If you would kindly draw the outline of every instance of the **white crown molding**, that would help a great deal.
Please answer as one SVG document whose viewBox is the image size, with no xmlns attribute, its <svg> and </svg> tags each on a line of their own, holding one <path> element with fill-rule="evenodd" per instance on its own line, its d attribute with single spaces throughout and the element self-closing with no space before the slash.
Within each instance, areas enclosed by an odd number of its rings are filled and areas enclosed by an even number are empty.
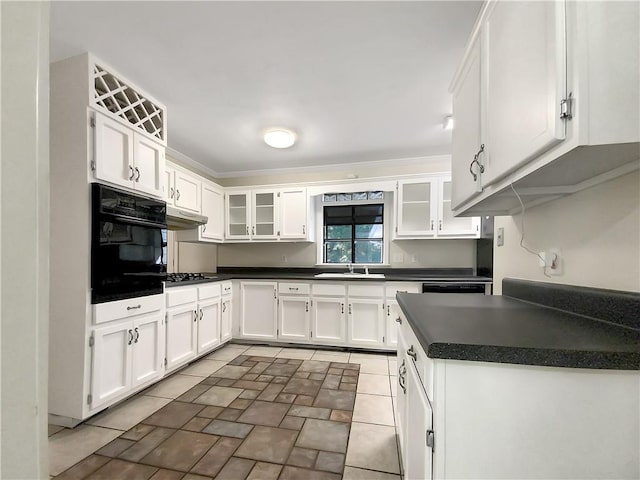
<svg viewBox="0 0 640 480">
<path fill-rule="evenodd" d="M 354 168 L 368 168 L 395 167 L 417 165 L 427 162 L 446 161 L 451 161 L 451 155 L 440 155 L 381 160 L 360 162 L 354 162 L 337 164 L 300 167 L 293 167 L 242 171 L 222 172 L 217 172 L 215 177 L 222 178 L 233 178 L 257 176 L 273 176 L 291 174 L 324 172 L 329 171 L 342 171 Z"/>
<path fill-rule="evenodd" d="M 184 154 L 170 147 L 166 147 L 165 151 L 167 155 L 171 157 L 181 163 L 185 166 L 189 166 L 194 168 L 199 171 L 207 174 L 214 178 L 220 178 L 221 174 L 208 167 L 207 167 Z"/>
</svg>

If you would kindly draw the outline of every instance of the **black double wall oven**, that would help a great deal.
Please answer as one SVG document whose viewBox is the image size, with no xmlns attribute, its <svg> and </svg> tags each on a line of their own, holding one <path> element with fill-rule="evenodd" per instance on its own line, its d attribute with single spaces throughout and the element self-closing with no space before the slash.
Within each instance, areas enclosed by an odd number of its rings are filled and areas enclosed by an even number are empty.
<svg viewBox="0 0 640 480">
<path fill-rule="evenodd" d="M 166 204 L 161 201 L 147 198 L 94 182 L 92 186 L 91 273 L 91 299 L 94 304 L 162 293 L 167 270 L 166 213 Z"/>
</svg>

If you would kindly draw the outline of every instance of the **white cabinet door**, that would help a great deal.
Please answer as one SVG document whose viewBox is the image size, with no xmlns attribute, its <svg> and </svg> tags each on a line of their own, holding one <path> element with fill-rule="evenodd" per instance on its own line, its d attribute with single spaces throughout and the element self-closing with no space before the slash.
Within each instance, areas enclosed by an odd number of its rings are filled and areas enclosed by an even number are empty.
<svg viewBox="0 0 640 480">
<path fill-rule="evenodd" d="M 486 95 L 486 118 L 483 124 L 486 128 L 485 143 L 485 171 L 481 178 L 483 187 L 500 179 L 524 163 L 550 148 L 565 138 L 565 125 L 560 116 L 560 104 L 565 95 L 566 81 L 566 59 L 564 1 L 548 2 L 496 2 L 487 10 L 486 22 L 483 28 L 483 44 L 482 48 Z"/>
<path fill-rule="evenodd" d="M 277 336 L 277 307 L 276 303 L 277 295 L 277 282 L 241 282 L 241 316 L 240 320 L 241 324 L 241 336 L 262 339 L 275 339 Z"/>
<path fill-rule="evenodd" d="M 220 241 L 224 239 L 224 195 L 223 191 L 207 183 L 202 183 L 202 197 L 201 208 L 202 214 L 206 216 L 208 220 L 206 224 L 200 227 L 201 231 L 201 238 L 211 240 L 218 240 Z"/>
<path fill-rule="evenodd" d="M 277 239 L 278 209 L 277 195 L 275 191 L 252 191 L 252 218 L 251 237 L 254 239 Z"/>
<path fill-rule="evenodd" d="M 415 367 L 411 361 L 407 360 L 406 375 L 407 392 L 406 417 L 404 425 L 406 429 L 406 450 L 405 479 L 432 479 L 432 473 L 433 451 L 431 447 L 426 445 L 429 433 L 433 434 L 432 409 L 419 378 Z"/>
<path fill-rule="evenodd" d="M 162 312 L 156 312 L 152 314 L 141 316 L 133 321 L 132 368 L 132 388 L 162 376 L 163 370 L 164 346 L 164 341 L 162 324 L 163 316 Z"/>
<path fill-rule="evenodd" d="M 221 317 L 220 328 L 220 336 L 221 342 L 231 339 L 232 335 L 232 300 L 230 296 L 223 296 L 221 304 L 221 312 L 220 319 Z"/>
<path fill-rule="evenodd" d="M 308 341 L 310 332 L 310 298 L 305 296 L 282 296 L 278 299 L 279 309 L 279 317 L 278 337 L 283 340 L 302 341 Z"/>
<path fill-rule="evenodd" d="M 439 179 L 438 184 L 438 196 L 439 200 L 438 205 L 438 226 L 437 237 L 461 237 L 478 238 L 480 235 L 480 217 L 454 217 L 452 209 L 452 182 L 450 177 L 444 177 Z"/>
<path fill-rule="evenodd" d="M 435 225 L 437 213 L 437 182 L 433 179 L 422 179 L 418 180 L 410 180 L 398 181 L 396 227 L 396 236 L 415 237 L 434 236 L 436 231 Z"/>
<path fill-rule="evenodd" d="M 349 298 L 348 309 L 349 335 L 348 344 L 367 346 L 378 346 L 384 344 L 384 324 L 383 319 L 384 303 L 383 299 L 366 298 L 362 299 Z"/>
<path fill-rule="evenodd" d="M 95 175 L 98 179 L 133 189 L 135 175 L 134 166 L 134 133 L 131 129 L 108 117 L 94 112 L 95 123 L 94 142 Z"/>
<path fill-rule="evenodd" d="M 197 333 L 198 343 L 197 350 L 198 354 L 205 352 L 217 346 L 220 342 L 220 311 L 221 301 L 219 297 L 214 300 L 200 301 L 198 311 L 198 335 Z"/>
<path fill-rule="evenodd" d="M 164 193 L 163 189 L 165 178 L 165 150 L 164 146 L 138 133 L 134 133 L 134 185 L 136 190 L 158 197 L 163 197 Z"/>
<path fill-rule="evenodd" d="M 346 343 L 346 303 L 344 297 L 313 297 L 312 302 L 312 338 L 314 342 L 332 344 L 342 344 Z"/>
<path fill-rule="evenodd" d="M 280 205 L 279 226 L 280 238 L 285 239 L 306 239 L 308 234 L 307 201 L 307 193 L 306 188 L 298 188 L 294 189 L 285 189 L 280 192 Z"/>
<path fill-rule="evenodd" d="M 407 343 L 403 335 L 401 330 L 398 330 L 397 360 L 398 369 L 397 376 L 397 394 L 396 401 L 394 402 L 396 410 L 396 427 L 401 454 L 401 461 L 404 469 L 406 470 L 407 460 L 407 391 L 406 385 L 407 381 L 407 367 L 409 364 L 409 359 L 406 354 L 407 348 Z"/>
<path fill-rule="evenodd" d="M 186 173 L 179 170 L 175 170 L 174 177 L 174 189 L 175 187 L 174 202 L 175 206 L 182 209 L 200 213 L 201 209 L 201 191 L 200 180 Z"/>
<path fill-rule="evenodd" d="M 454 180 L 452 188 L 452 198 L 453 206 L 456 207 L 468 200 L 481 190 L 480 185 L 481 174 L 477 164 L 470 165 L 481 146 L 481 46 L 480 37 L 478 36 L 471 47 L 460 74 L 452 90 L 454 126 L 452 134 L 452 176 Z M 484 157 L 480 157 L 480 161 L 484 163 Z"/>
<path fill-rule="evenodd" d="M 107 403 L 111 400 L 127 392 L 131 386 L 131 374 L 130 363 L 131 347 L 134 336 L 130 320 L 95 329 L 93 334 L 94 338 L 91 389 L 92 400 L 91 407 L 93 409 Z"/>
<path fill-rule="evenodd" d="M 196 304 L 188 304 L 183 306 L 172 308 L 167 310 L 166 334 L 166 347 L 167 369 L 183 364 L 194 358 L 197 352 L 197 315 Z"/>
<path fill-rule="evenodd" d="M 386 299 L 386 333 L 385 344 L 389 346 L 396 346 L 397 344 L 399 324 L 397 320 L 400 316 L 400 307 L 395 299 Z"/>
<path fill-rule="evenodd" d="M 174 203 L 175 194 L 174 181 L 175 169 L 174 169 L 165 163 L 164 173 L 162 178 L 163 184 L 163 198 L 168 204 L 173 205 Z"/>
<path fill-rule="evenodd" d="M 250 239 L 251 193 L 248 191 L 227 193 L 225 198 L 226 212 L 226 238 L 231 239 Z"/>
</svg>

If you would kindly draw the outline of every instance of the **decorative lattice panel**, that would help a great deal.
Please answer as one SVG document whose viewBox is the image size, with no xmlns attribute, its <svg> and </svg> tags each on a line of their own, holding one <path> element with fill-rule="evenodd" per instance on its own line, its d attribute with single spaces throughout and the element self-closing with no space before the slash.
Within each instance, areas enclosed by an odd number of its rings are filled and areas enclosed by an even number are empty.
<svg viewBox="0 0 640 480">
<path fill-rule="evenodd" d="M 95 103 L 128 122 L 132 125 L 161 140 L 165 139 L 163 107 L 157 105 L 100 66 L 95 63 L 94 68 L 94 97 Z"/>
</svg>

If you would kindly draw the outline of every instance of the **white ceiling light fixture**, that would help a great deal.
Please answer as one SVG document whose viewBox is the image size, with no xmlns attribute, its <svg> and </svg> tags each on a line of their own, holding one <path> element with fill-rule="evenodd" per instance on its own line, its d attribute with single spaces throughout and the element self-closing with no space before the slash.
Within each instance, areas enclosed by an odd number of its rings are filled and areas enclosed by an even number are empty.
<svg viewBox="0 0 640 480">
<path fill-rule="evenodd" d="M 263 137 L 266 144 L 272 147 L 281 149 L 288 148 L 294 145 L 297 139 L 297 136 L 295 132 L 289 129 L 280 127 L 270 128 L 271 129 L 266 130 Z"/>
<path fill-rule="evenodd" d="M 443 129 L 447 130 L 451 130 L 453 128 L 454 124 L 454 119 L 452 115 L 447 115 L 449 116 L 444 117 L 443 122 Z"/>
</svg>

